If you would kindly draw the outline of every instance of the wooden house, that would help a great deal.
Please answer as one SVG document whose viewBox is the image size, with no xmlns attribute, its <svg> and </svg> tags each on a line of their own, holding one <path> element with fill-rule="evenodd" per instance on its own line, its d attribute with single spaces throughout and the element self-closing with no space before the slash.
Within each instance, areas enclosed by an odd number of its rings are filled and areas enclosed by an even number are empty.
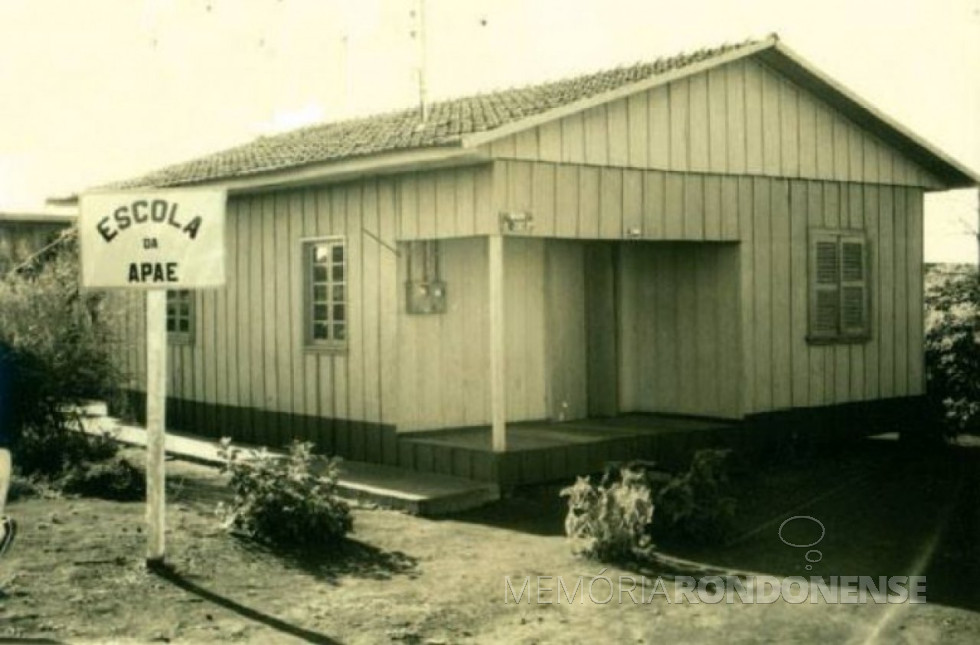
<svg viewBox="0 0 980 645">
<path fill-rule="evenodd" d="M 795 411 L 897 409 L 923 395 L 923 193 L 978 185 L 978 176 L 879 112 L 772 37 L 540 85 L 433 103 L 424 121 L 416 109 L 303 128 L 152 173 L 115 188 L 214 186 L 227 189 L 227 286 L 220 290 L 173 294 L 168 310 L 171 426 L 265 444 L 308 437 L 329 453 L 487 479 L 530 482 L 538 469 L 558 476 L 592 467 L 592 449 L 578 445 L 561 455 L 516 463 L 494 460 L 510 452 L 553 446 L 562 440 L 520 434 L 521 428 L 580 428 L 582 421 L 650 413 L 714 420 L 713 429 Z M 142 342 L 133 342 L 124 357 L 135 392 L 142 389 L 145 360 Z M 602 454 L 623 456 L 646 440 L 634 437 Z M 128 333 L 139 339 L 143 313 L 135 304 Z M 616 438 L 623 423 L 587 426 Z"/>
<path fill-rule="evenodd" d="M 0 275 L 17 268 L 55 240 L 61 232 L 75 223 L 75 216 L 67 214 L 53 214 L 28 212 L 6 213 L 0 212 Z"/>
</svg>

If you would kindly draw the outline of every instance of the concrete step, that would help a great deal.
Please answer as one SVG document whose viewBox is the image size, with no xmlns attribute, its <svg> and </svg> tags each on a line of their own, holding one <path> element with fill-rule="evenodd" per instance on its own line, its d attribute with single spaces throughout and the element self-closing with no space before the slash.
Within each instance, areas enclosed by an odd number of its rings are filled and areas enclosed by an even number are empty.
<svg viewBox="0 0 980 645">
<path fill-rule="evenodd" d="M 343 460 L 339 466 L 338 493 L 344 498 L 423 516 L 437 516 L 475 508 L 499 499 L 500 495 L 499 487 L 495 484 L 439 474 L 418 472 L 404 468 L 364 462 Z M 212 440 L 168 432 L 165 441 L 165 449 L 168 455 L 210 465 L 218 465 L 223 462 L 218 455 L 218 443 Z M 85 431 L 93 434 L 110 433 L 113 438 L 122 443 L 146 447 L 146 433 L 144 428 L 125 424 L 109 416 L 92 417 L 83 420 Z M 269 451 L 275 454 L 283 454 L 277 451 Z M 239 446 L 246 449 L 250 446 Z"/>
</svg>

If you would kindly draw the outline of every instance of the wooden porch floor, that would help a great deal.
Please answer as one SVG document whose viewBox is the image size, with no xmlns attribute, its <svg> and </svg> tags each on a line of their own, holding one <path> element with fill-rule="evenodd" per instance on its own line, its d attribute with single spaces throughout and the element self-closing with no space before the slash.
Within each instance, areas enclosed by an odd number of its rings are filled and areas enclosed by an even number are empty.
<svg viewBox="0 0 980 645">
<path fill-rule="evenodd" d="M 651 415 L 632 414 L 615 417 L 558 423 L 536 422 L 509 424 L 507 428 L 507 450 L 501 453 L 492 451 L 490 426 L 484 426 L 398 434 L 399 464 L 419 470 L 435 472 L 497 483 L 503 486 L 509 486 L 566 480 L 578 475 L 600 472 L 608 462 L 636 459 L 653 460 L 666 466 L 683 465 L 692 452 L 701 447 L 726 443 L 738 425 L 723 421 Z"/>
</svg>

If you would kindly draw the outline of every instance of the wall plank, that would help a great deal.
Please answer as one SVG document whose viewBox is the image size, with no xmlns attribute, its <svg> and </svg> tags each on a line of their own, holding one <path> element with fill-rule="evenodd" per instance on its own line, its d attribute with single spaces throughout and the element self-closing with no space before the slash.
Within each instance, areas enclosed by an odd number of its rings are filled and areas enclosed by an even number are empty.
<svg viewBox="0 0 980 645">
<path fill-rule="evenodd" d="M 600 169 L 590 166 L 582 166 L 579 172 L 579 218 L 578 237 L 593 239 L 599 237 L 600 223 L 600 188 L 599 183 Z"/>
<path fill-rule="evenodd" d="M 826 387 L 828 362 L 826 355 L 834 349 L 821 345 L 808 345 L 809 361 L 810 403 L 812 407 L 831 403 L 834 389 L 828 391 Z M 807 182 L 807 220 L 810 228 L 825 228 L 824 215 L 824 188 L 822 182 Z"/>
<path fill-rule="evenodd" d="M 671 116 L 669 86 L 663 86 L 652 89 L 648 94 L 648 137 L 649 145 L 647 158 L 651 168 L 667 169 L 671 167 Z"/>
<path fill-rule="evenodd" d="M 538 131 L 540 159 L 546 161 L 558 162 L 562 160 L 562 124 L 558 121 L 552 121 L 541 126 Z"/>
<path fill-rule="evenodd" d="M 789 182 L 785 180 L 774 180 L 770 184 L 771 245 L 772 294 L 771 299 L 773 382 L 772 394 L 774 408 L 779 409 L 789 408 L 792 403 L 793 370 L 790 332 L 792 328 L 791 304 L 792 292 L 791 275 L 792 263 L 791 256 L 790 205 Z"/>
<path fill-rule="evenodd" d="M 850 363 L 849 372 L 850 391 L 848 399 L 852 401 L 864 400 L 865 382 L 865 349 L 866 343 L 858 343 L 849 346 Z M 849 229 L 865 231 L 864 202 L 862 186 L 855 184 L 849 184 L 844 187 L 849 213 Z M 872 286 L 875 277 L 869 273 Z"/>
<path fill-rule="evenodd" d="M 864 225 L 869 241 L 869 270 L 872 280 L 872 286 L 870 294 L 870 318 L 872 326 L 872 337 L 865 347 L 864 394 L 865 399 L 877 398 L 880 393 L 880 377 L 878 368 L 881 342 L 881 290 L 882 280 L 880 259 L 882 243 L 879 237 L 879 217 L 881 188 L 877 186 L 863 186 L 863 207 Z"/>
<path fill-rule="evenodd" d="M 752 266 L 755 314 L 754 319 L 754 340 L 753 345 L 757 363 L 756 369 L 755 396 L 756 404 L 762 409 L 773 409 L 773 367 L 772 282 L 773 278 L 772 263 L 771 201 L 768 181 L 760 179 L 753 179 L 754 209 L 754 242 Z"/>
<path fill-rule="evenodd" d="M 456 233 L 461 236 L 467 236 L 475 234 L 477 225 L 476 218 L 476 182 L 475 173 L 472 168 L 464 168 L 456 171 L 454 176 L 455 180 L 453 183 L 455 188 L 454 205 L 456 216 Z"/>
<path fill-rule="evenodd" d="M 708 93 L 708 77 L 705 73 L 691 77 L 689 84 L 688 109 L 689 116 L 688 135 L 689 163 L 691 169 L 703 170 L 710 168 L 710 135 Z"/>
<path fill-rule="evenodd" d="M 643 171 L 635 170 L 625 170 L 623 174 L 623 230 L 624 236 L 634 230 L 643 231 L 644 205 Z"/>
<path fill-rule="evenodd" d="M 397 313 L 401 283 L 398 281 L 395 230 L 398 207 L 395 188 L 391 179 L 382 179 L 378 186 L 378 234 L 382 243 L 378 247 L 379 259 L 378 299 L 379 305 L 379 318 L 378 325 L 379 347 L 378 367 L 379 377 L 380 422 L 393 425 L 398 420 L 397 389 L 400 382 L 399 373 L 400 368 L 397 354 L 398 328 Z M 473 173 L 462 173 L 461 185 L 469 186 Z"/>
<path fill-rule="evenodd" d="M 738 398 L 739 362 L 737 290 L 737 246 L 721 244 L 699 245 L 679 243 L 656 243 L 640 242 L 622 246 L 620 250 L 620 310 L 619 335 L 622 339 L 620 364 L 626 366 L 619 379 L 623 411 L 662 412 L 727 417 L 737 416 L 741 407 Z"/>
<path fill-rule="evenodd" d="M 607 164 L 621 167 L 629 164 L 630 150 L 629 138 L 631 133 L 629 126 L 627 104 L 626 99 L 610 103 L 607 108 L 607 115 L 608 155 Z"/>
<path fill-rule="evenodd" d="M 906 210 L 908 226 L 907 232 L 908 300 L 907 314 L 908 318 L 908 394 L 913 395 L 925 394 L 925 379 L 923 358 L 924 336 L 924 308 L 923 301 L 924 289 L 923 246 L 923 198 L 921 189 L 906 189 Z"/>
<path fill-rule="evenodd" d="M 754 277 L 753 271 L 754 263 L 755 236 L 753 211 L 755 203 L 753 181 L 747 177 L 738 177 L 738 227 L 740 239 L 740 295 L 742 346 L 742 381 L 745 385 L 742 389 L 742 413 L 747 414 L 757 411 L 755 393 L 756 373 L 755 336 Z"/>
<path fill-rule="evenodd" d="M 762 84 L 762 143 L 763 173 L 769 176 L 777 176 L 782 174 L 783 168 L 781 156 L 781 122 L 780 89 L 778 80 L 774 73 L 764 67 L 761 74 Z"/>
<path fill-rule="evenodd" d="M 556 170 L 556 234 L 560 237 L 574 237 L 578 236 L 579 198 L 580 185 L 579 180 L 579 170 L 577 166 L 559 165 Z"/>
<path fill-rule="evenodd" d="M 744 173 L 747 168 L 746 147 L 747 143 L 746 138 L 747 129 L 745 111 L 746 103 L 745 95 L 744 64 L 740 61 L 722 68 L 725 73 L 727 102 L 726 107 L 727 116 L 726 125 L 727 172 L 732 173 Z"/>
<path fill-rule="evenodd" d="M 669 150 L 670 168 L 683 171 L 690 169 L 690 85 L 688 79 L 684 79 L 669 85 L 669 101 L 670 127 Z"/>
<path fill-rule="evenodd" d="M 579 113 L 568 117 L 562 120 L 562 161 L 568 163 L 582 163 L 586 160 L 585 149 L 585 127 L 583 114 Z"/>
<path fill-rule="evenodd" d="M 894 329 L 895 249 L 895 215 L 894 192 L 889 186 L 881 190 L 879 208 L 879 252 L 880 260 L 878 268 L 879 281 L 878 286 L 880 309 L 880 334 L 881 338 L 879 362 L 880 393 L 882 397 L 890 397 L 895 395 L 895 333 Z"/>
<path fill-rule="evenodd" d="M 746 172 L 753 174 L 761 174 L 764 170 L 764 164 L 763 141 L 765 126 L 763 119 L 763 85 L 761 68 L 755 65 L 746 65 L 744 70 L 745 120 L 744 126 L 746 149 Z"/>
<path fill-rule="evenodd" d="M 305 351 L 306 338 L 305 323 L 305 293 L 306 283 L 302 265 L 302 254 L 301 245 L 298 239 L 291 240 L 298 267 L 296 278 L 300 295 L 297 301 L 301 308 L 297 312 L 299 319 L 294 327 L 298 336 L 299 350 L 302 356 L 304 395 L 304 413 L 310 417 L 323 416 L 320 411 L 321 389 L 319 378 L 320 371 L 318 354 Z M 311 188 L 303 191 L 302 218 L 302 237 L 311 237 L 319 235 L 317 205 L 318 192 Z M 330 450 L 332 446 L 322 445 L 321 449 Z"/>
<path fill-rule="evenodd" d="M 228 210 L 226 218 L 226 285 L 224 289 L 225 311 L 224 319 L 218 322 L 222 325 L 218 330 L 219 335 L 225 338 L 224 355 L 218 358 L 224 363 L 224 371 L 227 381 L 225 387 L 225 398 L 223 402 L 232 407 L 238 407 L 240 403 L 239 377 L 242 373 L 239 362 L 242 351 L 239 341 L 240 321 L 244 317 L 239 308 L 239 294 L 241 275 L 239 252 L 239 238 L 241 227 L 243 200 L 231 199 L 228 203 Z"/>
<path fill-rule="evenodd" d="M 722 194 L 720 207 L 721 213 L 721 231 L 722 239 L 729 241 L 735 241 L 739 239 L 739 218 L 738 207 L 739 203 L 738 186 L 738 178 L 731 176 L 725 176 L 720 179 Z"/>
<path fill-rule="evenodd" d="M 609 239 L 621 239 L 624 235 L 625 230 L 623 226 L 624 207 L 623 200 L 623 171 L 612 168 L 603 168 L 600 172 L 599 237 Z"/>
<path fill-rule="evenodd" d="M 291 411 L 295 414 L 300 415 L 306 413 L 305 363 L 303 354 L 302 315 L 304 298 L 301 253 L 298 240 L 304 237 L 305 191 L 294 191 L 289 194 L 289 209 L 283 223 L 286 231 L 283 242 L 284 250 L 280 256 L 280 260 L 286 269 L 286 291 L 289 301 L 288 324 L 284 325 L 288 336 L 289 349 L 287 367 L 291 373 Z"/>
<path fill-rule="evenodd" d="M 682 230 L 683 239 L 694 240 L 703 240 L 705 236 L 704 180 L 702 175 L 693 175 L 683 178 L 684 194 L 682 211 L 683 215 L 683 223 Z"/>
<path fill-rule="evenodd" d="M 504 137 L 509 143 L 491 143 L 487 149 L 496 158 L 516 159 L 663 170 L 738 174 L 935 187 L 935 179 L 912 161 L 842 115 L 825 101 L 757 60 L 742 60 L 600 105 L 572 115 Z"/>
<path fill-rule="evenodd" d="M 708 143 L 709 147 L 709 157 L 708 168 L 711 172 L 720 173 L 726 172 L 728 167 L 727 130 L 727 77 L 724 68 L 716 68 L 707 74 Z"/>
<path fill-rule="evenodd" d="M 789 177 L 799 177 L 801 172 L 800 158 L 801 148 L 799 137 L 800 129 L 798 105 L 799 101 L 796 86 L 782 79 L 777 79 L 777 86 L 780 120 L 780 173 Z"/>
<path fill-rule="evenodd" d="M 628 155 L 628 165 L 638 168 L 646 168 L 648 164 L 649 141 L 648 136 L 648 93 L 639 93 L 629 96 L 627 104 L 628 133 L 627 137 Z"/>
<path fill-rule="evenodd" d="M 382 276 L 380 272 L 382 248 L 378 242 L 381 236 L 379 183 L 376 179 L 364 183 L 362 210 L 359 228 L 354 236 L 361 239 L 361 312 L 362 318 L 359 327 L 363 340 L 363 388 L 361 396 L 364 403 L 362 420 L 377 423 L 381 421 L 381 381 L 380 366 L 381 346 L 380 309 Z M 453 183 L 444 187 L 440 182 L 439 192 L 455 206 L 455 191 Z"/>
<path fill-rule="evenodd" d="M 584 163 L 594 165 L 605 165 L 609 163 L 609 140 L 607 110 L 606 105 L 601 105 L 583 112 L 584 123 L 585 151 Z"/>
<path fill-rule="evenodd" d="M 665 176 L 665 214 L 664 237 L 668 239 L 683 239 L 685 234 L 685 218 L 686 212 L 684 201 L 686 194 L 684 176 L 672 173 Z"/>
<path fill-rule="evenodd" d="M 435 206 L 434 211 L 436 223 L 435 228 L 438 233 L 433 237 L 441 237 L 449 235 L 456 235 L 462 226 L 460 210 L 456 206 L 456 186 L 459 182 L 457 177 L 459 170 L 445 170 L 435 173 Z M 365 190 L 365 200 L 371 191 Z"/>
<path fill-rule="evenodd" d="M 894 188 L 894 215 L 893 296 L 894 364 L 894 395 L 903 396 L 908 394 L 909 353 L 908 314 L 908 275 L 909 271 L 907 258 L 909 245 L 908 236 L 908 212 L 906 204 L 906 191 L 901 188 Z"/>
<path fill-rule="evenodd" d="M 807 182 L 800 180 L 791 180 L 789 187 L 789 244 L 790 252 L 789 285 L 791 289 L 790 300 L 790 357 L 792 368 L 791 393 L 791 404 L 795 407 L 805 407 L 810 405 L 810 377 L 809 350 L 806 339 L 808 331 L 808 292 L 806 286 L 808 273 L 808 255 Z"/>
<path fill-rule="evenodd" d="M 527 189 L 532 192 L 530 208 L 534 218 L 535 231 L 544 236 L 553 236 L 557 235 L 556 214 L 556 167 L 551 164 L 533 164 L 531 168 L 531 182 Z"/>
<path fill-rule="evenodd" d="M 580 242 L 558 240 L 547 242 L 547 272 L 545 298 L 545 319 L 549 332 L 547 361 L 550 387 L 549 402 L 549 417 L 557 420 L 582 419 L 587 413 L 586 350 L 584 248 Z"/>
<path fill-rule="evenodd" d="M 723 217 L 722 202 L 721 177 L 710 175 L 704 177 L 703 190 L 703 201 L 702 205 L 704 221 L 704 239 L 717 241 L 723 239 L 722 230 L 722 221 Z"/>
<path fill-rule="evenodd" d="M 291 329 L 296 321 L 296 314 L 291 301 L 290 259 L 289 228 L 290 210 L 296 206 L 293 200 L 294 193 L 277 193 L 275 200 L 275 215 L 271 222 L 274 232 L 274 239 L 272 247 L 271 269 L 266 281 L 271 281 L 274 294 L 274 305 L 270 311 L 273 315 L 272 327 L 274 331 L 273 346 L 273 362 L 276 379 L 277 399 L 277 410 L 288 413 L 293 411 L 292 365 L 294 358 L 291 342 Z M 283 432 L 289 429 L 283 428 Z"/>
</svg>

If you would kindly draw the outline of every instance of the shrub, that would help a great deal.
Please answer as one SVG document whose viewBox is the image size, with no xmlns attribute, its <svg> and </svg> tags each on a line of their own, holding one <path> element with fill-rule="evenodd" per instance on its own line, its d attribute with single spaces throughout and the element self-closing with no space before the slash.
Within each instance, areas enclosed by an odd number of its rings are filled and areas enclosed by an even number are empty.
<svg viewBox="0 0 980 645">
<path fill-rule="evenodd" d="M 702 449 L 695 452 L 689 470 L 675 475 L 649 469 L 645 475 L 653 493 L 653 499 L 658 511 L 657 532 L 699 544 L 721 543 L 729 532 L 735 515 L 736 499 L 726 494 L 729 484 L 727 458 L 731 451 L 718 449 Z"/>
<path fill-rule="evenodd" d="M 619 560 L 642 554 L 649 545 L 649 526 L 652 522 L 654 506 L 651 500 L 651 494 L 641 471 L 623 467 L 617 474 L 608 470 L 597 484 L 593 484 L 590 478 L 580 476 L 574 485 L 564 488 L 560 494 L 568 499 L 568 512 L 565 522 L 565 535 L 573 541 L 573 550 L 580 554 L 604 560 Z"/>
<path fill-rule="evenodd" d="M 339 540 L 353 528 L 349 506 L 336 495 L 339 459 L 318 460 L 312 453 L 313 443 L 292 442 L 285 457 L 269 453 L 266 449 L 243 451 L 232 446 L 229 438 L 221 440 L 219 455 L 223 460 L 222 472 L 230 474 L 229 484 L 235 495 L 230 505 L 219 504 L 218 513 L 227 527 L 252 539 L 275 546 L 291 548 L 308 548 Z"/>
<path fill-rule="evenodd" d="M 12 445 L 17 469 L 27 475 L 38 474 L 55 480 L 72 466 L 88 461 L 98 461 L 115 452 L 104 440 L 90 438 L 78 432 L 74 409 L 87 399 L 111 399 L 115 394 L 122 377 L 113 357 L 118 316 L 109 298 L 100 293 L 80 291 L 78 284 L 79 264 L 76 242 L 70 237 L 48 254 L 45 261 L 25 271 L 0 277 L 0 360 L 10 379 L 9 421 L 14 431 Z"/>
<path fill-rule="evenodd" d="M 940 412 L 944 434 L 948 436 L 960 433 L 980 434 L 980 278 L 974 269 L 950 274 L 934 274 L 929 277 L 926 293 L 927 314 L 925 356 L 928 393 L 934 408 Z"/>
<path fill-rule="evenodd" d="M 97 463 L 84 462 L 71 466 L 59 482 L 60 489 L 65 493 L 80 495 L 118 501 L 137 501 L 145 498 L 146 489 L 144 471 L 122 458 L 117 456 Z"/>
</svg>

